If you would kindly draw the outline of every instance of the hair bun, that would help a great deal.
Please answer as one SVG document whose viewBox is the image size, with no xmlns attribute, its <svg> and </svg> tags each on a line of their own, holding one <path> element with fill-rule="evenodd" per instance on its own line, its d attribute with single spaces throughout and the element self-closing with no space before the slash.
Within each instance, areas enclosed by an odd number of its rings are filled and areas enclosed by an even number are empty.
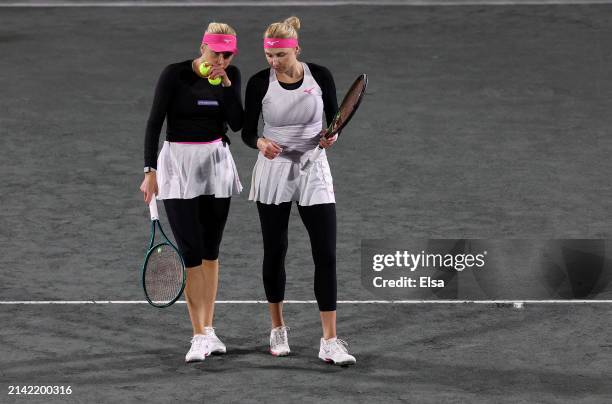
<svg viewBox="0 0 612 404">
<path fill-rule="evenodd" d="M 291 26 L 297 31 L 300 29 L 301 25 L 299 18 L 295 16 L 291 16 L 283 21 L 284 23 L 289 25 Z"/>
</svg>

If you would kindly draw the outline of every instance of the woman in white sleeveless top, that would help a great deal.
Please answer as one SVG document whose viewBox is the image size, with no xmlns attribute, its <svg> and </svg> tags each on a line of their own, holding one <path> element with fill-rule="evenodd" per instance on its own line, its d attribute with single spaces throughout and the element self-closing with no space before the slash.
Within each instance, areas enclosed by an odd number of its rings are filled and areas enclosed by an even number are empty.
<svg viewBox="0 0 612 404">
<path fill-rule="evenodd" d="M 309 234 L 315 266 L 315 294 L 319 308 L 323 332 L 320 344 L 319 359 L 342 365 L 355 364 L 355 358 L 347 352 L 347 344 L 336 337 L 336 218 L 333 180 L 325 151 L 305 173 L 300 170 L 318 143 L 324 148 L 330 147 L 336 139 L 323 139 L 323 113 L 329 124 L 338 109 L 333 76 L 324 66 L 298 61 L 300 51 L 297 32 L 301 24 L 296 16 L 282 22 L 271 24 L 264 33 L 264 52 L 271 68 L 260 71 L 248 81 L 245 99 L 245 118 L 242 135 L 246 144 L 260 151 L 253 171 L 249 199 L 257 202 L 264 244 L 263 279 L 271 317 L 270 352 L 276 356 L 284 356 L 290 352 L 282 310 L 286 279 L 284 263 L 286 254 L 288 221 L 292 203 L 296 202 L 302 220 Z M 260 113 L 264 120 L 263 137 L 258 136 L 257 129 Z"/>
</svg>

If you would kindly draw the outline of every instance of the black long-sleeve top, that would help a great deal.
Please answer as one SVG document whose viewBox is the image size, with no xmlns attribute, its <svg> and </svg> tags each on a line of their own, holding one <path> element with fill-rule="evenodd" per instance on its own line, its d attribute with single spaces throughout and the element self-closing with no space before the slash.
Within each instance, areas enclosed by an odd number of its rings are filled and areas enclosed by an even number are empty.
<svg viewBox="0 0 612 404">
<path fill-rule="evenodd" d="M 205 142 L 214 140 L 222 137 L 229 143 L 226 133 L 228 124 L 233 131 L 239 131 L 243 124 L 243 109 L 240 91 L 241 83 L 241 77 L 239 69 L 231 64 L 226 70 L 229 79 L 232 83 L 231 87 L 215 86 L 210 84 L 207 79 L 199 76 L 192 70 L 192 61 L 188 60 L 168 65 L 162 72 L 158 81 L 152 106 L 147 124 L 145 137 L 144 160 L 145 166 L 156 168 L 157 153 L 160 133 L 165 118 L 167 117 L 166 134 L 166 140 L 178 142 Z"/>
<path fill-rule="evenodd" d="M 268 89 L 269 81 L 270 69 L 264 69 L 251 77 L 247 84 L 245 99 L 245 110 L 244 123 L 242 131 L 242 138 L 245 144 L 253 148 L 257 149 L 258 132 L 257 134 L 258 124 L 262 109 L 262 101 Z M 322 66 L 312 63 L 307 63 L 313 77 L 321 89 L 324 108 L 327 124 L 330 124 L 338 110 L 338 105 L 336 93 L 336 89 L 333 77 L 328 69 Z M 282 87 L 288 90 L 298 89 L 302 84 L 303 79 L 295 83 L 286 83 L 278 82 Z"/>
</svg>

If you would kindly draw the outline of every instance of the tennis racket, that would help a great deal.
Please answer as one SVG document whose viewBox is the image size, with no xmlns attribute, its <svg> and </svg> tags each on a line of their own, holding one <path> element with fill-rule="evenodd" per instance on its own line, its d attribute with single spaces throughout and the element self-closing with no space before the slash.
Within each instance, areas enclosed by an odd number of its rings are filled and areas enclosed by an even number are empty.
<svg viewBox="0 0 612 404">
<path fill-rule="evenodd" d="M 152 306 L 160 308 L 168 307 L 178 300 L 184 289 L 186 280 L 186 276 L 184 262 L 178 250 L 167 237 L 159 221 L 156 199 L 155 194 L 149 204 L 151 219 L 151 238 L 142 269 L 142 284 L 145 296 L 147 300 Z M 164 238 L 159 242 L 155 243 L 156 227 Z"/>
<path fill-rule="evenodd" d="M 339 133 L 348 123 L 358 108 L 365 93 L 368 81 L 366 74 L 361 74 L 353 83 L 344 98 L 337 113 L 331 123 L 326 130 L 325 137 L 330 138 Z M 302 167 L 302 173 L 309 169 L 312 164 L 319 156 L 323 149 L 319 144 L 309 157 Z"/>
</svg>

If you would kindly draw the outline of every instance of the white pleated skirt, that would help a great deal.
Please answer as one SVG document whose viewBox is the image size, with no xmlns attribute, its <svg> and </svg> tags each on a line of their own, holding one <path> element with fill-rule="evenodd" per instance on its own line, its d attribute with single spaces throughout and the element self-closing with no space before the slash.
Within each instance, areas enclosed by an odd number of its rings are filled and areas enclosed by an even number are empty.
<svg viewBox="0 0 612 404">
<path fill-rule="evenodd" d="M 235 163 L 228 146 L 219 140 L 211 143 L 181 143 L 165 141 L 158 157 L 157 164 L 158 199 L 190 199 L 202 195 L 214 195 L 218 198 L 228 197 L 239 194 L 242 189 Z"/>
<path fill-rule="evenodd" d="M 332 178 L 330 169 L 324 150 L 318 159 L 312 163 L 310 169 L 303 173 L 300 169 L 310 153 L 300 153 L 299 158 L 285 158 L 280 156 L 270 161 L 260 153 L 253 169 L 249 200 L 256 201 L 267 204 L 279 204 L 285 202 L 296 201 L 302 206 L 307 206 L 328 203 L 335 203 L 335 198 Z"/>
</svg>

